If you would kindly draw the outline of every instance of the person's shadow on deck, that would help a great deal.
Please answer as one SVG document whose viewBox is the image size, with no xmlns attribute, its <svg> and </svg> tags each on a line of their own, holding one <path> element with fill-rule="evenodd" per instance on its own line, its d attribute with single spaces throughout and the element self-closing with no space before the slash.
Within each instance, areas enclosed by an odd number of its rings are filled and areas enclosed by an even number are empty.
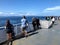
<svg viewBox="0 0 60 45">
<path fill-rule="evenodd" d="M 11 43 L 11 45 L 14 43 L 12 42 L 18 39 L 24 38 L 25 36 L 21 34 L 18 35 L 13 37 L 13 39 Z M 28 32 L 28 37 L 27 38 L 34 35 L 40 33 L 36 31 L 38 30 L 33 30 Z M 6 42 L 3 44 L 7 44 L 7 40 Z"/>
<path fill-rule="evenodd" d="M 59 25 L 56 23 L 52 24 L 49 26 L 49 29 L 53 27 L 54 26 Z"/>
<path fill-rule="evenodd" d="M 30 36 L 32 36 L 36 34 L 38 34 L 38 31 L 37 33 L 35 29 L 34 31 L 32 31 L 28 32 L 28 34 L 27 38 Z M 18 39 L 24 38 L 25 36 L 21 34 L 17 36 L 16 36 L 13 41 L 17 40 Z"/>
<path fill-rule="evenodd" d="M 35 34 L 38 34 L 38 32 L 33 32 L 30 34 L 28 35 L 31 36 Z"/>
</svg>

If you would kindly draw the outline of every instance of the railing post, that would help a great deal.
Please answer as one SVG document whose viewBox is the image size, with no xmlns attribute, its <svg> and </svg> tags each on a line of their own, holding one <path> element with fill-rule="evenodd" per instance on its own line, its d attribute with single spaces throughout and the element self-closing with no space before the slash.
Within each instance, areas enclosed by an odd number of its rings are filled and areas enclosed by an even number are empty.
<svg viewBox="0 0 60 45">
<path fill-rule="evenodd" d="M 15 26 L 14 32 L 15 30 L 15 37 L 17 34 L 17 23 Z"/>
</svg>

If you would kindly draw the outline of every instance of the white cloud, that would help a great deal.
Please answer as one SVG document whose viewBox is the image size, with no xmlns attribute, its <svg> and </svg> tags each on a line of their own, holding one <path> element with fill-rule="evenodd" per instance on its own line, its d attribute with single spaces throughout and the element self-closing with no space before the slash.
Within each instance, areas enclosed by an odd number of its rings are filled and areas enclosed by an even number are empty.
<svg viewBox="0 0 60 45">
<path fill-rule="evenodd" d="M 60 6 L 56 6 L 51 8 L 46 8 L 45 10 L 49 11 L 60 10 Z"/>
<path fill-rule="evenodd" d="M 56 7 L 46 8 L 41 12 L 45 13 L 48 12 L 46 13 L 56 11 L 60 10 L 60 6 L 54 6 Z"/>
<path fill-rule="evenodd" d="M 2 13 L 5 14 L 10 14 L 8 13 Z"/>
<path fill-rule="evenodd" d="M 14 13 L 8 13 L 11 14 L 16 14 Z"/>
<path fill-rule="evenodd" d="M 18 14 L 20 15 L 18 16 L 24 16 L 22 15 L 29 16 L 37 15 L 31 12 L 23 12 Z"/>
<path fill-rule="evenodd" d="M 40 13 L 40 15 L 51 15 L 49 16 L 53 15 L 57 16 L 60 15 L 60 6 L 54 6 L 56 7 L 47 8 L 43 9 Z"/>
<path fill-rule="evenodd" d="M 0 12 L 0 14 L 3 14 L 3 12 Z"/>
<path fill-rule="evenodd" d="M 27 15 L 34 15 L 34 13 L 29 12 L 27 13 L 25 14 Z"/>
<path fill-rule="evenodd" d="M 20 13 L 16 12 L 18 13 L 10 12 L 0 12 L 0 16 L 24 16 L 22 15 L 28 16 L 32 16 L 37 14 L 30 12 L 22 12 Z"/>
</svg>

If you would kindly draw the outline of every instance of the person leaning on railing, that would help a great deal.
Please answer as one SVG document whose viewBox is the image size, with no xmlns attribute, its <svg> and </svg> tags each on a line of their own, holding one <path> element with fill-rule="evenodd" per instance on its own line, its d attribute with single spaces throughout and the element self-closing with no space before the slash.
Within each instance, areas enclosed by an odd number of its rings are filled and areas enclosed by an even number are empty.
<svg viewBox="0 0 60 45">
<path fill-rule="evenodd" d="M 13 36 L 14 35 L 13 32 L 14 28 L 12 24 L 11 25 L 10 20 L 7 20 L 6 23 L 6 27 L 7 39 L 8 41 L 7 40 L 7 45 L 9 44 L 9 42 L 12 42 Z"/>
</svg>

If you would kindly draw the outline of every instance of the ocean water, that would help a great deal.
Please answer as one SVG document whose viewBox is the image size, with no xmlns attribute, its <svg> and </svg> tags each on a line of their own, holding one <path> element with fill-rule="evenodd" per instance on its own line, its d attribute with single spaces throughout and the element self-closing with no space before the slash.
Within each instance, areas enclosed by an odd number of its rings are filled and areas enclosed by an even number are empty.
<svg viewBox="0 0 60 45">
<path fill-rule="evenodd" d="M 6 17 L 2 16 L 4 17 L 0 17 L 0 27 L 3 26 L 5 26 L 7 18 L 8 19 L 9 19 L 12 24 L 15 24 L 20 23 L 22 17 L 20 16 L 4 16 Z M 45 17 L 43 16 L 26 16 L 26 17 L 28 21 L 28 22 L 32 22 L 32 18 L 34 17 L 38 18 L 42 20 L 45 20 Z"/>
</svg>

